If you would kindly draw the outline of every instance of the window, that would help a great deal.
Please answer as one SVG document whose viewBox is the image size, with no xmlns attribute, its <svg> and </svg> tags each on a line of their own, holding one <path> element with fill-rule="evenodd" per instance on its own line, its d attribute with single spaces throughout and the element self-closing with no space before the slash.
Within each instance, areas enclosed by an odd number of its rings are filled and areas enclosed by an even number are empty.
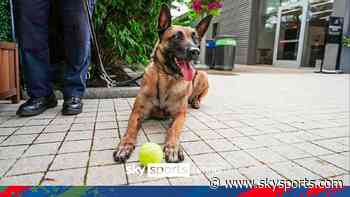
<svg viewBox="0 0 350 197">
<path fill-rule="evenodd" d="M 281 0 L 261 0 L 259 8 L 260 8 L 259 13 L 258 33 L 257 50 L 257 57 L 256 62 L 259 64 L 272 64 L 273 56 L 274 43 L 276 27 L 278 19 L 278 8 L 279 8 L 281 4 Z"/>
<path fill-rule="evenodd" d="M 213 25 L 212 38 L 214 38 L 218 35 L 219 29 L 219 23 L 214 23 Z"/>
<path fill-rule="evenodd" d="M 299 2 L 305 0 L 261 0 L 259 7 L 258 35 L 257 46 L 257 57 L 256 62 L 260 64 L 272 64 L 273 60 L 274 46 L 276 29 L 278 20 L 278 11 L 280 6 L 285 6 Z M 333 4 L 335 0 L 308 0 L 310 4 L 309 8 L 310 14 L 308 24 L 309 22 L 309 31 L 320 32 L 319 28 L 327 26 L 324 23 L 325 19 L 332 13 L 333 9 Z M 290 42 L 285 44 L 286 45 L 285 49 L 288 49 L 289 53 L 285 52 L 285 54 L 279 53 L 278 57 L 282 59 L 282 54 L 284 58 L 296 59 L 295 54 L 291 53 L 296 49 L 294 48 L 298 46 L 293 47 L 293 43 L 289 43 L 295 38 L 292 37 L 297 36 L 299 39 L 299 32 L 293 32 L 298 29 L 286 28 L 282 26 L 283 40 Z M 297 19 L 290 16 L 285 16 L 281 18 L 283 24 L 293 24 L 292 22 Z M 319 33 L 317 34 L 321 36 L 316 36 L 315 40 L 318 42 L 322 42 L 324 36 Z"/>
</svg>

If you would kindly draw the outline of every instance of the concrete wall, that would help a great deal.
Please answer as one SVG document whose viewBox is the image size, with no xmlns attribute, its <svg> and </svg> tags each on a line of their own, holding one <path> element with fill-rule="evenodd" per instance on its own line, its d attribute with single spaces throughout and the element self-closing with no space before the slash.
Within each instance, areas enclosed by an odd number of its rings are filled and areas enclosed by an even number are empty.
<svg viewBox="0 0 350 197">
<path fill-rule="evenodd" d="M 206 38 L 203 40 L 202 47 L 201 62 L 204 62 L 205 46 L 205 42 L 203 41 L 206 39 L 212 39 L 213 25 L 215 23 L 219 23 L 219 29 L 218 34 L 223 34 L 236 35 L 238 40 L 238 44 L 236 50 L 236 63 L 241 64 L 255 64 L 256 35 L 255 37 L 253 33 L 256 33 L 256 23 L 258 11 L 257 7 L 259 0 L 224 0 L 224 6 L 221 15 L 213 19 L 211 25 L 208 30 Z"/>
</svg>

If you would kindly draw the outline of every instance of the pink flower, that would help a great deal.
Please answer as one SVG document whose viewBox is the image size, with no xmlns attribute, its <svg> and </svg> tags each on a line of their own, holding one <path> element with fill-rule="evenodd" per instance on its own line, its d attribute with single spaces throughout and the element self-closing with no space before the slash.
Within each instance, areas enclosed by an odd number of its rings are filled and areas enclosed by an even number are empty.
<svg viewBox="0 0 350 197">
<path fill-rule="evenodd" d="M 192 5 L 193 10 L 198 13 L 200 12 L 202 8 L 201 1 L 202 0 L 195 0 Z"/>
<path fill-rule="evenodd" d="M 208 4 L 208 10 L 217 9 L 222 8 L 223 4 L 220 2 L 212 2 Z"/>
</svg>

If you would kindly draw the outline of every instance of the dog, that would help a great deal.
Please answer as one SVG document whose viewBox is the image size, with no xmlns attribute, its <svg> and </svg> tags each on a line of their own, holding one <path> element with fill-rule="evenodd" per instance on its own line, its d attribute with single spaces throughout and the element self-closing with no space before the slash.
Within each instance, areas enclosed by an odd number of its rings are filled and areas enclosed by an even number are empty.
<svg viewBox="0 0 350 197">
<path fill-rule="evenodd" d="M 167 6 L 162 5 L 159 16 L 158 25 L 158 30 L 159 38 L 152 55 L 152 60 L 145 70 L 140 90 L 135 100 L 134 105 L 129 120 L 127 130 L 113 155 L 116 162 L 121 163 L 125 162 L 130 156 L 135 148 L 136 140 L 141 124 L 142 120 L 149 117 L 154 118 L 162 118 L 171 117 L 172 121 L 167 131 L 167 135 L 163 151 L 165 156 L 165 161 L 171 163 L 176 163 L 184 160 L 184 156 L 182 148 L 179 143 L 179 139 L 185 122 L 188 104 L 190 104 L 193 108 L 198 109 L 203 98 L 207 94 L 209 86 L 207 74 L 203 71 L 196 71 L 193 67 L 193 62 L 199 58 L 200 51 L 199 46 L 201 40 L 208 28 L 212 17 L 210 15 L 201 20 L 195 29 L 189 27 L 177 26 L 172 26 L 170 10 Z"/>
</svg>

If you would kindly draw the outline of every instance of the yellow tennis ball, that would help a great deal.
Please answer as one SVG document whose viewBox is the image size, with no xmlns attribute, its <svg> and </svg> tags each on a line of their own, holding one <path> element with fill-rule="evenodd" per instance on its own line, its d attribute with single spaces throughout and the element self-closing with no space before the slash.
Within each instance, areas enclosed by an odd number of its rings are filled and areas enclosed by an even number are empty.
<svg viewBox="0 0 350 197">
<path fill-rule="evenodd" d="M 163 152 L 161 146 L 155 143 L 147 143 L 142 145 L 139 154 L 139 160 L 142 166 L 146 166 L 151 163 L 161 163 L 163 159 Z"/>
</svg>

